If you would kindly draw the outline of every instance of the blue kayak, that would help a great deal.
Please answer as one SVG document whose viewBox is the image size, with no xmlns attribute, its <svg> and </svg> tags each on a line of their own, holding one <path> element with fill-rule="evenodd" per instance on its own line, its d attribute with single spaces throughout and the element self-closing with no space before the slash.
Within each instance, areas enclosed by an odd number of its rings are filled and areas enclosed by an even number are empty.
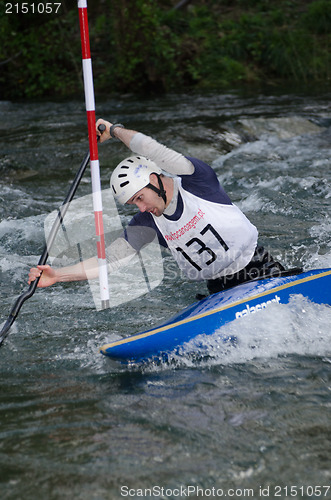
<svg viewBox="0 0 331 500">
<path fill-rule="evenodd" d="M 331 269 L 320 269 L 312 270 L 295 275 L 263 279 L 247 282 L 227 290 L 209 296 L 189 306 L 165 322 L 152 329 L 103 345 L 100 349 L 101 353 L 114 359 L 127 362 L 145 360 L 172 351 L 193 338 L 202 334 L 210 335 L 223 325 L 235 320 L 261 311 L 273 303 L 284 304 L 288 303 L 291 296 L 299 293 L 311 301 L 320 304 L 331 304 Z"/>
</svg>

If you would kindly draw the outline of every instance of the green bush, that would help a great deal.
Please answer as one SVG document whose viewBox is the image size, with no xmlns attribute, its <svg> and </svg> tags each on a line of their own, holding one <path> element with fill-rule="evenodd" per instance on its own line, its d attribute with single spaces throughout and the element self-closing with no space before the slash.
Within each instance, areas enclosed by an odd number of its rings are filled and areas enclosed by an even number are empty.
<svg viewBox="0 0 331 500">
<path fill-rule="evenodd" d="M 190 88 L 223 88 L 266 80 L 275 84 L 279 82 L 317 82 L 330 80 L 331 0 L 279 0 L 275 3 L 268 0 L 196 0 L 180 11 L 173 9 L 178 0 L 123 0 L 116 2 L 109 0 L 89 0 L 88 5 L 91 48 L 95 90 L 102 93 L 186 90 Z M 79 26 L 76 0 L 62 0 L 60 14 L 56 16 L 9 16 L 4 13 L 4 4 L 0 4 L 0 84 L 1 98 L 36 97 L 40 96 L 65 97 L 83 93 Z"/>
<path fill-rule="evenodd" d="M 312 33 L 323 35 L 331 35 L 331 0 L 318 0 L 309 5 L 307 12 L 302 17 L 302 26 L 307 29 Z"/>
</svg>

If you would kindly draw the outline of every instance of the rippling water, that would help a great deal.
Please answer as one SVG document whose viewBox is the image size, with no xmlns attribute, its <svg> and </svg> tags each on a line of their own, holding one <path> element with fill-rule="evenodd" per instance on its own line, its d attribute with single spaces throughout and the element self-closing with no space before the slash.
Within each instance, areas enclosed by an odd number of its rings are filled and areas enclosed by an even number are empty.
<svg viewBox="0 0 331 500">
<path fill-rule="evenodd" d="M 169 357 L 169 361 L 123 366 L 99 355 L 97 348 L 112 338 L 144 329 L 195 301 L 195 294 L 205 292 L 205 286 L 188 282 L 178 273 L 169 256 L 165 256 L 165 281 L 150 294 L 107 311 L 96 312 L 87 283 L 60 284 L 50 289 L 39 290 L 24 305 L 0 353 L 1 384 L 0 411 L 1 418 L 0 471 L 1 499 L 70 498 L 80 499 L 165 498 L 216 496 L 263 498 L 289 497 L 306 498 L 330 497 L 330 415 L 331 307 L 313 304 L 298 296 L 287 305 L 274 305 L 259 314 L 231 324 L 206 339 L 203 354 L 189 349 Z M 171 95 L 157 99 L 136 100 L 130 97 L 97 103 L 98 114 L 154 136 L 169 146 L 210 162 L 230 196 L 259 228 L 261 242 L 288 266 L 303 265 L 305 269 L 331 267 L 330 228 L 330 95 Z M 0 234 L 1 322 L 6 319 L 16 297 L 25 289 L 28 269 L 37 262 L 44 245 L 43 221 L 62 201 L 87 149 L 85 111 L 83 103 L 20 103 L 0 102 L 1 120 L 0 192 L 1 210 Z M 122 144 L 115 142 L 100 147 L 103 188 L 108 188 L 110 171 L 128 152 Z M 225 349 L 218 340 L 224 331 L 239 338 L 238 346 Z M 89 173 L 85 174 L 78 195 L 91 193 Z M 124 224 L 131 218 L 131 207 L 121 212 Z M 316 486 L 324 486 L 319 495 Z"/>
</svg>

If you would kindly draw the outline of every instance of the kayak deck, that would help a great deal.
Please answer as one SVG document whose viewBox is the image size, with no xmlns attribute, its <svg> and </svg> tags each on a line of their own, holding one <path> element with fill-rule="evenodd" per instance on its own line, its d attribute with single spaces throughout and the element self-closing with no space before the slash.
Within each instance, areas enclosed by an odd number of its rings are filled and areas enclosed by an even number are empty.
<svg viewBox="0 0 331 500">
<path fill-rule="evenodd" d="M 296 294 L 301 294 L 313 302 L 331 304 L 331 269 L 313 270 L 290 276 L 265 279 L 247 282 L 230 289 L 209 296 L 189 306 L 155 328 L 106 344 L 99 349 L 101 353 L 112 358 L 124 361 L 137 361 L 158 355 L 172 350 L 200 334 L 211 334 L 225 324 L 236 319 L 261 311 L 273 303 L 288 303 L 291 295 Z"/>
</svg>

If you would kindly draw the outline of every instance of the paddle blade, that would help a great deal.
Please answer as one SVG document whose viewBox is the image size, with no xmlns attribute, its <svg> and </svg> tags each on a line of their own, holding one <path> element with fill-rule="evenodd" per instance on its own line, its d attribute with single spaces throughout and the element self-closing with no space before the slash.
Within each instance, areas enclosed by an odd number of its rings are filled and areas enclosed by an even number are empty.
<svg viewBox="0 0 331 500">
<path fill-rule="evenodd" d="M 9 331 L 17 316 L 24 302 L 31 297 L 34 293 L 37 287 L 40 278 L 39 277 L 33 282 L 32 282 L 27 290 L 17 298 L 7 319 L 4 325 L 1 330 L 0 335 L 0 347 L 8 335 Z"/>
<path fill-rule="evenodd" d="M 10 315 L 3 326 L 0 333 L 0 347 L 8 335 L 10 329 L 15 320 L 15 317 L 11 315 Z"/>
</svg>

